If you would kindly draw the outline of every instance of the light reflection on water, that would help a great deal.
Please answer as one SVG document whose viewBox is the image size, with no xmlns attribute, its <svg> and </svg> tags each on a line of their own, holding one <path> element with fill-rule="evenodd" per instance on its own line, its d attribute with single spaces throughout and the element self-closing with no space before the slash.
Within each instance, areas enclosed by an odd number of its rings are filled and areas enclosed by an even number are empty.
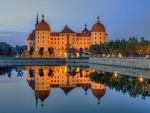
<svg viewBox="0 0 150 113">
<path fill-rule="evenodd" d="M 31 113 L 41 112 L 48 113 L 46 112 L 63 113 L 71 113 L 69 112 L 78 113 L 89 113 L 93 112 L 112 113 L 116 112 L 127 113 L 137 113 L 150 112 L 149 103 L 150 99 L 149 98 L 149 89 L 148 85 L 145 85 L 147 94 L 144 100 L 142 97 L 141 84 L 136 82 L 135 86 L 129 89 L 126 93 L 122 93 L 123 91 L 122 87 L 118 87 L 117 85 L 121 85 L 122 82 L 117 82 L 117 80 L 125 80 L 127 85 L 122 86 L 127 86 L 129 81 L 130 83 L 132 76 L 128 82 L 125 75 L 121 78 L 122 77 L 116 76 L 120 79 L 117 79 L 109 73 L 98 71 L 93 70 L 86 67 L 79 67 L 57 66 L 27 66 L 21 67 L 6 67 L 0 70 L 0 91 L 1 89 L 0 98 L 1 101 L 0 106 L 1 106 L 0 113 L 22 113 L 33 112 Z M 133 96 L 131 95 L 133 92 L 136 93 L 136 97 L 132 98 Z M 105 77 L 105 79 L 101 79 L 105 76 L 111 76 L 109 77 Z M 113 84 L 112 80 L 113 81 L 118 84 Z M 139 90 L 134 90 L 136 88 Z"/>
</svg>

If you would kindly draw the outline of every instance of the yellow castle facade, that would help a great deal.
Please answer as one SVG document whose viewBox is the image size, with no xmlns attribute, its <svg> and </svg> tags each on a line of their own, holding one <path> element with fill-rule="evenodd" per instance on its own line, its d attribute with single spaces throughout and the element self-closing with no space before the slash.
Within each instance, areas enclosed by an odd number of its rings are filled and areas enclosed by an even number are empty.
<svg viewBox="0 0 150 113">
<path fill-rule="evenodd" d="M 62 31 L 60 32 L 52 32 L 50 26 L 44 19 L 44 15 L 42 15 L 42 19 L 40 23 L 38 21 L 38 14 L 37 16 L 37 21 L 35 27 L 35 28 L 29 36 L 27 40 L 27 51 L 24 53 L 26 57 L 29 57 L 29 52 L 28 52 L 31 48 L 32 46 L 34 49 L 34 55 L 33 53 L 32 57 L 40 57 L 38 53 L 39 49 L 42 47 L 44 48 L 44 52 L 43 57 L 49 57 L 48 48 L 50 47 L 54 48 L 54 52 L 53 57 L 66 57 L 65 54 L 67 50 L 73 47 L 78 50 L 81 48 L 87 52 L 90 46 L 90 45 L 107 43 L 108 41 L 108 35 L 106 32 L 105 26 L 100 22 L 100 18 L 98 16 L 97 18 L 97 22 L 93 25 L 91 30 L 89 30 L 87 29 L 87 25 L 85 25 L 85 27 L 82 31 L 77 33 L 72 30 L 66 25 Z"/>
</svg>

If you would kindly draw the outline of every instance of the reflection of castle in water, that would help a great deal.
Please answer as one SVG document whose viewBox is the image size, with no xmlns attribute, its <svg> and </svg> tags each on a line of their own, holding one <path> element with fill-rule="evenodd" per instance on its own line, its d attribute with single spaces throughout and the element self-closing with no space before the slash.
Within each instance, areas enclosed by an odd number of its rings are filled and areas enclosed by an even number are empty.
<svg viewBox="0 0 150 113">
<path fill-rule="evenodd" d="M 90 88 L 93 94 L 98 100 L 98 104 L 100 104 L 100 98 L 105 95 L 106 90 L 106 86 L 101 84 L 90 81 L 90 79 L 88 76 L 89 74 L 92 70 L 88 68 L 82 67 L 77 67 L 55 66 L 28 66 L 24 67 L 28 70 L 27 73 L 27 81 L 30 87 L 35 91 L 36 101 L 37 101 L 38 97 L 41 101 L 41 106 L 45 105 L 44 104 L 44 100 L 50 95 L 50 89 L 53 88 L 61 88 L 64 92 L 66 95 L 72 90 L 77 87 L 82 87 L 85 91 L 85 95 L 87 94 L 87 90 Z"/>
</svg>

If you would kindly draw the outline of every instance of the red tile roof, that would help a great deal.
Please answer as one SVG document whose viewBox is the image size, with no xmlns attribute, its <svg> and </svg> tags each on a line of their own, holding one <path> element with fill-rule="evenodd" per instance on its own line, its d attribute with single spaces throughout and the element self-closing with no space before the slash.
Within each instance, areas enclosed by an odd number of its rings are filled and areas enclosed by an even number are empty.
<svg viewBox="0 0 150 113">
<path fill-rule="evenodd" d="M 51 36 L 59 36 L 59 32 L 51 32 Z"/>
<path fill-rule="evenodd" d="M 66 24 L 65 28 L 59 33 L 76 33 L 72 30 L 71 30 Z"/>
<path fill-rule="evenodd" d="M 35 40 L 35 30 L 33 30 L 31 34 L 29 36 L 27 40 Z"/>
<path fill-rule="evenodd" d="M 73 48 L 70 49 L 66 52 L 69 53 L 79 53 L 79 51 L 77 49 Z"/>
</svg>

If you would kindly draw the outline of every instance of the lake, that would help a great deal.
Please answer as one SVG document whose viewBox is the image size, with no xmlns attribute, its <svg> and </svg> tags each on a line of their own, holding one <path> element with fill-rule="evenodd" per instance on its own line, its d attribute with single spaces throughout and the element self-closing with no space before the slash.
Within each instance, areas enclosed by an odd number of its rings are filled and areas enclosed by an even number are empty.
<svg viewBox="0 0 150 113">
<path fill-rule="evenodd" d="M 119 73 L 115 72 L 113 73 L 105 71 L 98 70 L 94 70 L 86 66 L 72 66 L 61 65 L 57 66 L 1 66 L 0 69 L 0 107 L 0 113 L 38 113 L 36 112 L 43 113 L 76 113 L 150 113 L 150 109 L 149 105 L 150 99 L 150 78 L 145 78 L 141 76 L 137 77 L 129 75 L 123 75 Z"/>
</svg>

